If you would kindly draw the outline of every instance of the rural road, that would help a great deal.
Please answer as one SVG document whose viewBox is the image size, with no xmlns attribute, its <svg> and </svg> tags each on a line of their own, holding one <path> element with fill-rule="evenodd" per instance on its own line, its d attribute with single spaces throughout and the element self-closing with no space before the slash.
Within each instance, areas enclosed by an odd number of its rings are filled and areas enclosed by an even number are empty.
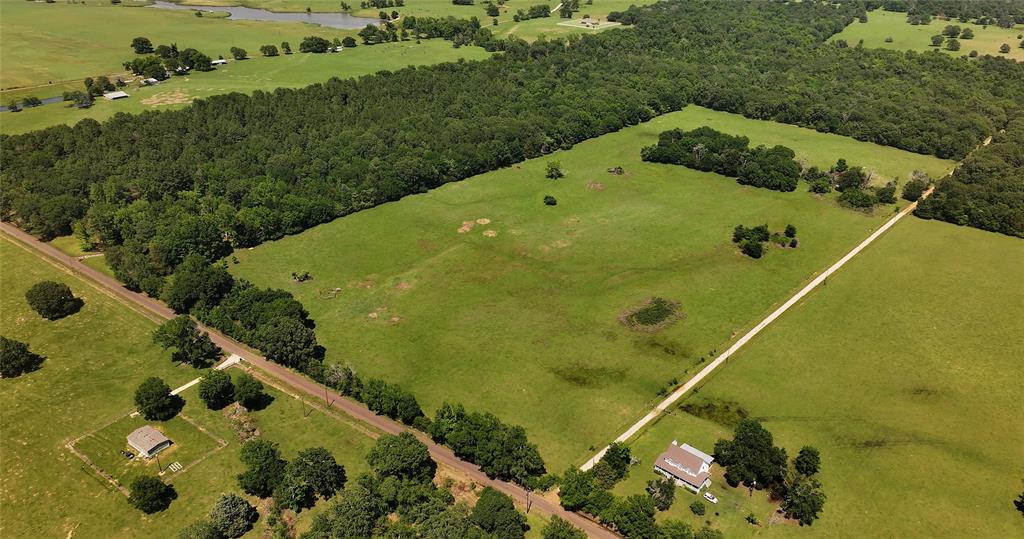
<svg viewBox="0 0 1024 539">
<path fill-rule="evenodd" d="M 652 410 L 615 439 L 614 442 L 623 443 L 627 441 L 676 402 L 684 395 L 703 381 L 727 360 L 765 328 L 779 317 L 864 249 L 916 208 L 918 202 L 913 202 L 885 223 L 838 261 L 815 278 L 788 300 L 741 337 L 731 346 L 689 380 L 664 399 Z M 598 462 L 607 450 L 607 445 L 579 468 L 584 471 L 589 470 Z M 934 188 L 930 188 L 920 197 L 923 199 L 930 195 Z"/>
<path fill-rule="evenodd" d="M 325 399 L 346 414 L 385 433 L 396 434 L 405 431 L 412 432 L 426 444 L 434 461 L 459 471 L 478 484 L 491 487 L 510 496 L 521 505 L 526 506 L 528 494 L 525 489 L 512 483 L 488 478 L 477 466 L 460 459 L 448 448 L 435 443 L 423 434 L 400 423 L 374 413 L 361 404 L 282 366 L 270 361 L 252 349 L 200 323 L 200 329 L 209 333 L 211 340 L 230 356 L 237 355 L 250 364 L 314 400 Z M 151 319 L 162 320 L 174 318 L 177 314 L 161 302 L 145 295 L 128 290 L 119 281 L 88 266 L 7 222 L 0 222 L 0 232 L 82 277 L 121 300 L 142 309 Z M 561 517 L 586 532 L 588 537 L 603 538 L 619 537 L 606 528 L 539 496 L 529 496 L 530 508 L 546 514 Z"/>
</svg>

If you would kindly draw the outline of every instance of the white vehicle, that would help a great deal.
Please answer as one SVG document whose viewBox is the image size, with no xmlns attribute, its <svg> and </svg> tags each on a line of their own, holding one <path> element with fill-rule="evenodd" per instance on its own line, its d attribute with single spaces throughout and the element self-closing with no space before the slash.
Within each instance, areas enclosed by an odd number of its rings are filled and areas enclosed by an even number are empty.
<svg viewBox="0 0 1024 539">
<path fill-rule="evenodd" d="M 704 492 L 703 497 L 709 502 L 717 504 L 718 500 L 716 496 L 715 496 L 709 492 Z"/>
</svg>

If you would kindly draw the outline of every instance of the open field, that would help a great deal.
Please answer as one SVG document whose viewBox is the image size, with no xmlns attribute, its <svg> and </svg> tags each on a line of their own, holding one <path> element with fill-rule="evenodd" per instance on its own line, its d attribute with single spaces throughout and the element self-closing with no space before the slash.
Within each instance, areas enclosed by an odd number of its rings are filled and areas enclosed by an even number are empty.
<svg viewBox="0 0 1024 539">
<path fill-rule="evenodd" d="M 243 61 L 232 61 L 212 72 L 191 74 L 187 76 L 173 77 L 154 86 L 128 88 L 129 98 L 113 101 L 98 98 L 92 108 L 82 110 L 59 103 L 28 109 L 16 113 L 0 112 L 0 131 L 6 134 L 20 133 L 59 124 L 72 125 L 85 117 L 103 121 L 118 112 L 137 113 L 149 110 L 167 110 L 186 106 L 192 99 L 233 92 L 251 93 L 256 90 L 270 91 L 279 87 L 302 87 L 334 77 L 345 78 L 362 76 L 384 70 L 394 70 L 413 65 L 421 65 L 463 59 L 471 60 L 487 58 L 490 54 L 478 47 L 453 48 L 450 42 L 439 40 L 426 40 L 419 44 L 412 41 L 359 47 L 334 54 L 294 54 L 268 58 L 256 57 Z"/>
<path fill-rule="evenodd" d="M 202 372 L 172 365 L 168 353 L 151 344 L 150 335 L 156 324 L 72 276 L 61 271 L 5 239 L 0 239 L 0 324 L 4 336 L 28 342 L 32 350 L 47 357 L 40 370 L 0 383 L 0 537 L 171 537 L 186 524 L 203 516 L 222 492 L 238 491 L 234 477 L 240 470 L 237 439 L 223 413 L 206 409 L 192 387 L 182 395 L 188 401 L 182 414 L 229 444 L 213 453 L 195 467 L 168 477 L 180 495 L 168 511 L 147 517 L 129 506 L 121 494 L 88 468 L 64 446 L 68 441 L 101 429 L 75 446 L 98 459 L 97 463 L 128 479 L 142 463 L 125 466 L 116 451 L 125 447 L 123 432 L 138 420 L 128 419 L 135 387 L 148 376 L 161 376 L 174 388 L 198 376 Z M 287 459 L 306 446 L 321 445 L 331 450 L 352 476 L 366 469 L 364 456 L 372 441 L 362 430 L 315 410 L 305 417 L 298 401 L 268 387 L 274 400 L 266 409 L 251 414 L 266 438 L 279 442 Z M 48 322 L 29 309 L 23 295 L 31 284 L 48 278 L 65 282 L 86 302 L 81 312 L 60 321 Z M 177 446 L 161 455 L 165 467 L 175 460 L 186 466 L 218 444 L 179 417 L 164 424 Z M 303 512 L 297 525 L 308 525 L 308 517 L 325 504 L 321 504 L 311 513 Z"/>
<path fill-rule="evenodd" d="M 935 19 L 928 25 L 911 25 L 906 22 L 906 13 L 899 13 L 876 10 L 868 13 L 868 23 L 853 22 L 832 39 L 845 39 L 852 47 L 863 38 L 865 47 L 911 50 L 922 52 L 938 50 L 945 54 L 965 56 L 975 49 L 980 54 L 1008 57 L 1018 60 L 1024 60 L 1024 50 L 1018 46 L 1022 38 L 1017 36 L 1024 34 L 1024 24 L 1010 29 L 959 22 L 955 20 L 946 21 Z M 931 47 L 931 37 L 942 33 L 943 28 L 948 25 L 957 25 L 963 28 L 971 28 L 976 36 L 972 39 L 960 39 L 961 49 L 955 52 L 946 50 L 944 46 L 939 48 Z M 1000 53 L 999 48 L 1003 43 L 1010 44 L 1011 50 L 1009 54 Z M 891 37 L 893 41 L 889 43 L 885 42 L 886 37 Z"/>
<path fill-rule="evenodd" d="M 1015 337 L 1024 333 L 1024 288 L 1024 245 L 1019 240 L 981 231 L 912 218 L 904 221 L 732 359 L 693 399 L 735 402 L 760 419 L 792 457 L 804 445 L 816 446 L 822 452 L 822 479 L 828 498 L 821 520 L 799 533 L 808 537 L 836 537 L 855 529 L 862 537 L 932 537 L 937 521 L 950 536 L 1014 537 L 1024 535 L 1024 524 L 1010 502 L 1020 491 L 1024 468 L 1020 460 L 1024 439 L 1019 381 L 1024 378 L 1024 342 Z M 631 444 L 641 462 L 617 491 L 641 492 L 654 459 L 673 438 L 709 451 L 717 438 L 730 436 L 732 429 L 674 410 Z M 748 502 L 745 490 L 735 491 L 716 478 L 710 490 L 726 502 L 720 518 L 709 518 L 731 537 L 746 535 L 784 536 L 789 526 L 752 527 L 742 520 L 751 510 L 765 523 L 771 511 L 761 494 Z M 697 522 L 686 507 L 693 497 L 679 489 L 676 505 L 666 514 Z M 731 509 L 730 499 L 744 502 Z"/>
<path fill-rule="evenodd" d="M 319 339 L 328 348 L 328 361 L 352 363 L 364 376 L 377 376 L 407 386 L 430 412 L 445 400 L 456 400 L 525 426 L 554 471 L 587 457 L 654 400 L 659 390 L 717 349 L 879 226 L 888 211 L 871 216 L 838 208 L 831 198 L 817 198 L 806 192 L 783 193 L 740 187 L 733 180 L 680 167 L 641 163 L 638 152 L 666 129 L 688 125 L 709 111 L 689 109 L 577 145 L 573 148 L 340 219 L 293 237 L 236 253 L 241 262 L 231 271 L 260 285 L 285 288 L 296 294 L 316 320 Z M 738 254 L 730 240 L 733 226 L 767 222 L 774 231 L 791 222 L 800 229 L 801 248 L 774 251 L 758 262 Z M 631 332 L 616 319 L 626 309 L 654 295 L 681 303 L 685 319 L 657 334 Z M 794 147 L 799 153 L 822 152 L 815 158 L 832 163 L 839 157 L 823 135 L 803 129 Z M 544 165 L 549 160 L 560 160 L 567 176 L 558 182 L 544 179 Z M 759 130 L 761 122 L 722 117 L 719 123 Z M 298 286 L 289 277 L 295 271 L 310 271 L 314 280 Z M 320 299 L 320 290 L 342 289 L 335 299 Z M 544 195 L 557 197 L 558 206 L 543 206 Z M 605 171 L 614 165 L 626 168 L 623 177 Z M 949 164 L 928 157 L 940 169 Z"/>
<path fill-rule="evenodd" d="M 112 5 L 107 2 L 93 1 L 79 4 L 26 2 L 22 0 L 0 0 L 4 44 L 0 57 L 3 68 L 0 74 L 0 88 L 28 86 L 111 73 L 120 72 L 122 63 L 135 56 L 129 45 L 134 36 L 144 35 L 157 44 L 177 43 L 180 48 L 193 47 L 215 58 L 219 55 L 230 57 L 229 49 L 234 46 L 242 47 L 256 56 L 260 45 L 289 41 L 295 50 L 303 37 L 314 34 L 329 38 L 354 35 L 354 31 L 346 31 L 297 23 L 283 23 L 264 21 L 235 21 L 217 18 L 195 17 L 192 12 Z"/>
</svg>

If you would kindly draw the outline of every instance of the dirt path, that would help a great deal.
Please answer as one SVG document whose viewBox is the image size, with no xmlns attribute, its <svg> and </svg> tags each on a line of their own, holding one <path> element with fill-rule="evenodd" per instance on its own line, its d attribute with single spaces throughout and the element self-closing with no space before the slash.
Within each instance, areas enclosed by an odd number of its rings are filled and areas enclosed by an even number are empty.
<svg viewBox="0 0 1024 539">
<path fill-rule="evenodd" d="M 615 439 L 614 442 L 626 442 L 663 412 L 679 400 L 684 395 L 703 381 L 728 359 L 764 329 L 828 278 L 917 207 L 917 202 L 913 202 L 884 224 L 834 264 L 816 277 L 782 305 L 770 314 L 740 338 L 731 346 L 689 380 L 664 399 L 652 410 Z M 605 447 L 581 466 L 581 470 L 590 470 L 599 460 L 609 448 Z M 930 188 L 920 197 L 923 199 L 930 195 L 934 189 Z"/>
<path fill-rule="evenodd" d="M 588 537 L 613 538 L 618 536 L 604 527 L 577 514 L 564 509 L 556 503 L 536 495 L 530 496 L 525 489 L 512 483 L 488 478 L 477 466 L 457 458 L 449 448 L 434 443 L 426 435 L 390 419 L 376 414 L 357 402 L 347 398 L 297 373 L 268 360 L 257 352 L 209 327 L 199 324 L 200 329 L 209 333 L 210 339 L 229 355 L 236 355 L 246 362 L 290 387 L 304 393 L 317 400 L 334 401 L 333 407 L 362 422 L 370 425 L 385 433 L 395 434 L 405 431 L 411 432 L 423 441 L 436 461 L 462 473 L 478 484 L 492 487 L 510 496 L 518 503 L 524 505 L 529 501 L 531 508 L 546 514 L 561 517 L 586 532 Z M 176 313 L 159 301 L 139 293 L 128 290 L 119 281 L 88 266 L 7 222 L 0 222 L 0 233 L 40 254 L 51 262 L 85 279 L 98 288 L 158 321 L 174 318 Z"/>
</svg>

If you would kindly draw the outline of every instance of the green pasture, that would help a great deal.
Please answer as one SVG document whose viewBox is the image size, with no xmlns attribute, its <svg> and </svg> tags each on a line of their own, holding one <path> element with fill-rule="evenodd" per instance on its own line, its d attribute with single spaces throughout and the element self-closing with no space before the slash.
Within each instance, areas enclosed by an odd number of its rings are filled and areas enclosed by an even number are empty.
<svg viewBox="0 0 1024 539">
<path fill-rule="evenodd" d="M 901 50 L 912 50 L 920 52 L 938 50 L 945 54 L 964 56 L 975 50 L 982 55 L 1002 56 L 1024 61 L 1024 49 L 1019 47 L 1024 31 L 1024 24 L 1009 29 L 991 25 L 986 27 L 971 23 L 961 23 L 954 19 L 947 21 L 933 19 L 929 25 L 910 25 L 906 20 L 906 13 L 889 12 L 881 10 L 876 10 L 868 13 L 868 23 L 862 23 L 855 21 L 832 39 L 845 39 L 851 47 L 863 39 L 865 47 Z M 962 28 L 971 28 L 976 36 L 972 39 L 960 39 L 961 47 L 959 51 L 954 52 L 946 50 L 944 46 L 936 48 L 931 46 L 931 36 L 941 34 L 946 25 L 956 25 Z M 999 48 L 1004 43 L 1009 44 L 1012 50 L 1007 54 L 1000 53 Z M 884 40 L 889 37 L 893 38 L 891 43 Z"/>
<path fill-rule="evenodd" d="M 582 460 L 642 414 L 674 377 L 679 379 L 878 227 L 891 208 L 869 215 L 839 208 L 831 197 L 818 198 L 804 191 L 781 193 L 739 186 L 733 180 L 676 166 L 642 163 L 638 153 L 665 129 L 695 125 L 696 118 L 714 113 L 692 108 L 580 144 L 573 148 L 352 215 L 292 237 L 235 253 L 240 261 L 231 271 L 258 284 L 290 290 L 301 300 L 317 323 L 318 338 L 328 349 L 328 362 L 349 362 L 364 376 L 380 377 L 410 388 L 429 412 L 448 399 L 525 426 L 554 471 Z M 789 222 L 799 228 L 800 249 L 773 250 L 757 262 L 739 254 L 730 240 L 733 227 L 763 223 L 779 231 Z M 617 321 L 623 311 L 654 295 L 680 303 L 685 318 L 659 334 L 635 333 Z M 848 154 L 836 152 L 829 136 L 801 129 L 785 142 L 825 163 Z M 757 132 L 763 123 L 724 115 L 718 123 Z M 560 160 L 567 177 L 556 181 L 544 179 L 545 163 Z M 930 158 L 907 168 L 946 167 L 946 163 Z M 298 285 L 289 276 L 309 270 L 314 280 Z M 544 206 L 544 195 L 557 197 L 558 206 Z M 321 299 L 322 291 L 341 290 L 334 299 Z M 622 177 L 606 171 L 617 165 L 626 168 Z"/>
<path fill-rule="evenodd" d="M 947 536 L 1018 537 L 1024 535 L 1024 523 L 1010 501 L 1022 491 L 1024 427 L 1020 420 L 1024 348 L 1024 304 L 1020 301 L 1024 279 L 1024 244 L 1016 239 L 944 223 L 907 218 L 760 335 L 701 387 L 697 398 L 737 402 L 775 434 L 775 440 L 793 456 L 804 445 L 816 446 L 822 453 L 821 477 L 828 499 L 820 521 L 798 532 L 807 537 L 848 536 L 853 529 L 858 537 L 933 537 L 939 526 Z M 731 429 L 674 409 L 630 444 L 640 461 L 619 491 L 641 493 L 654 459 L 674 438 L 709 451 L 717 438 L 731 436 Z M 791 524 L 753 528 L 743 518 L 753 510 L 764 524 L 772 510 L 758 493 L 748 502 L 745 490 L 733 490 L 717 477 L 710 490 L 723 499 L 740 498 L 746 502 L 710 521 L 733 537 L 752 535 L 782 536 L 792 534 Z M 679 501 L 667 514 L 696 520 Z"/>
<path fill-rule="evenodd" d="M 199 370 L 174 366 L 166 353 L 151 343 L 150 336 L 156 324 L 75 277 L 55 267 L 6 239 L 0 239 L 0 328 L 2 335 L 29 343 L 32 350 L 47 358 L 39 370 L 0 383 L 0 537 L 173 537 L 181 527 L 204 516 L 221 493 L 238 491 L 235 475 L 241 471 L 238 440 L 223 412 L 207 410 L 192 387 L 183 393 L 186 403 L 183 414 L 229 445 L 214 452 L 195 467 L 166 476 L 179 494 L 168 511 L 147 517 L 128 505 L 123 495 L 86 467 L 65 445 L 96 430 L 75 446 L 95 459 L 100 466 L 127 481 L 142 468 L 153 469 L 156 463 L 125 462 L 117 451 L 126 448 L 125 435 L 143 422 L 127 417 L 133 408 L 132 397 L 136 386 L 148 376 L 159 376 L 174 388 L 202 374 Z M 352 476 L 366 469 L 364 455 L 373 442 L 362 429 L 311 408 L 268 386 L 274 400 L 266 409 L 251 413 L 264 436 L 279 443 L 286 458 L 292 458 L 301 449 L 318 444 L 329 449 Z M 23 294 L 33 283 L 48 279 L 64 282 L 86 303 L 79 313 L 58 321 L 45 321 L 27 306 Z M 177 444 L 160 455 L 164 467 L 177 460 L 186 466 L 219 444 L 180 417 L 155 425 L 165 430 Z M 326 505 L 321 503 L 310 512 L 301 513 L 297 526 L 308 526 L 310 516 Z"/>
<path fill-rule="evenodd" d="M 261 57 L 250 51 L 255 57 L 242 61 L 232 61 L 214 71 L 173 77 L 156 85 L 145 87 L 134 84 L 125 89 L 130 97 L 114 101 L 98 98 L 90 109 L 79 109 L 58 103 L 12 112 L 0 112 L 0 132 L 7 134 L 20 133 L 59 124 L 71 125 L 85 118 L 104 120 L 119 112 L 138 113 L 150 110 L 167 110 L 186 106 L 192 99 L 233 92 L 250 93 L 257 90 L 270 91 L 279 87 L 300 87 L 324 81 L 332 77 L 346 78 L 362 76 L 384 70 L 395 70 L 412 65 L 420 65 L 464 59 L 473 60 L 486 58 L 490 54 L 478 47 L 452 47 L 451 43 L 441 40 L 426 40 L 418 44 L 414 41 L 356 47 L 339 53 L 282 55 L 277 57 Z"/>
</svg>

